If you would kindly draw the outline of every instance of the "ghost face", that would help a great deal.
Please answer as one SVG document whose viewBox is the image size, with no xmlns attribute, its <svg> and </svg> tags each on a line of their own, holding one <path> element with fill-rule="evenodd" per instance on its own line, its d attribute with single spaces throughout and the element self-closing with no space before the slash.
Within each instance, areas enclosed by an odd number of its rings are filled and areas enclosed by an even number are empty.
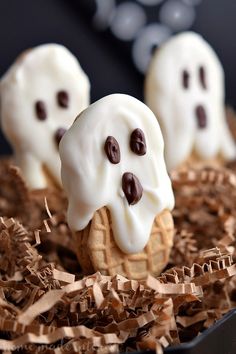
<svg viewBox="0 0 236 354">
<path fill-rule="evenodd" d="M 113 235 L 118 246 L 124 253 L 135 253 L 140 251 L 144 248 L 148 241 L 154 219 L 157 215 L 165 209 L 172 209 L 174 201 L 170 180 L 167 174 L 163 156 L 163 141 L 159 126 L 154 115 L 143 103 L 127 95 L 115 94 L 101 99 L 83 111 L 64 136 L 60 144 L 60 155 L 62 163 L 62 181 L 69 200 L 68 221 L 72 230 L 76 231 L 84 229 L 92 218 L 95 211 L 106 205 L 111 212 Z"/>
<path fill-rule="evenodd" d="M 3 78 L 1 82 L 1 112 L 2 126 L 5 133 L 15 151 L 16 161 L 22 169 L 28 183 L 31 188 L 44 188 L 47 184 L 42 167 L 43 165 L 47 170 L 56 183 L 60 185 L 61 181 L 60 176 L 60 161 L 58 151 L 58 146 L 61 138 L 65 132 L 70 126 L 78 113 L 89 105 L 89 82 L 75 57 L 65 48 L 59 45 L 53 44 L 40 46 L 23 54 L 9 70 Z"/>
<path fill-rule="evenodd" d="M 168 169 L 172 169 L 182 163 L 190 156 L 193 151 L 202 159 L 211 159 L 221 154 L 225 160 L 235 158 L 236 154 L 236 150 L 225 120 L 224 107 L 224 75 L 222 67 L 216 55 L 213 50 L 201 37 L 194 33 L 188 32 L 174 37 L 161 47 L 154 56 L 146 79 L 146 102 L 156 115 L 161 125 L 163 131 L 165 143 L 165 156 Z"/>
</svg>

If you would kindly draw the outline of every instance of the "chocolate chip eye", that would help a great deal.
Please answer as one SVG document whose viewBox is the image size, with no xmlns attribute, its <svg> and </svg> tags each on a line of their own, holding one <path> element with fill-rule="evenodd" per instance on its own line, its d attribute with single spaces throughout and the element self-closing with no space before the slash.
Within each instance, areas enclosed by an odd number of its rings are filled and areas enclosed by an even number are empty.
<svg viewBox="0 0 236 354">
<path fill-rule="evenodd" d="M 67 92 L 63 90 L 62 90 L 57 93 L 57 102 L 60 107 L 64 108 L 68 108 L 69 104 L 69 96 Z"/>
<path fill-rule="evenodd" d="M 142 130 L 138 128 L 132 132 L 132 133 L 130 137 L 130 147 L 133 152 L 138 155 L 141 156 L 146 154 L 146 143 L 144 134 Z"/>
<path fill-rule="evenodd" d="M 182 73 L 182 85 L 184 89 L 188 89 L 189 88 L 189 84 L 190 76 L 188 71 L 187 70 L 183 70 Z"/>
<path fill-rule="evenodd" d="M 35 113 L 36 115 L 39 120 L 46 120 L 47 118 L 47 113 L 46 106 L 44 102 L 39 100 L 35 104 Z"/>
<path fill-rule="evenodd" d="M 199 79 L 202 87 L 205 91 L 207 89 L 206 80 L 206 75 L 205 68 L 202 66 L 200 66 L 199 69 Z"/>
<path fill-rule="evenodd" d="M 104 148 L 106 154 L 109 160 L 112 164 L 118 164 L 120 161 L 120 150 L 119 145 L 117 141 L 114 137 L 110 136 L 108 136 L 105 143 Z"/>
</svg>

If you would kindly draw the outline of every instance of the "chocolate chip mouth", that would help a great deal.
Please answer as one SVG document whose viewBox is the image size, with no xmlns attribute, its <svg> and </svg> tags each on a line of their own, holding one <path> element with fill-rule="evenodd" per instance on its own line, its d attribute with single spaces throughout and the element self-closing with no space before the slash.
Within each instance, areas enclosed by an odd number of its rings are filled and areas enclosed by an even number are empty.
<svg viewBox="0 0 236 354">
<path fill-rule="evenodd" d="M 137 203 L 138 203 L 141 198 L 143 193 L 143 189 L 141 184 L 139 180 L 134 174 L 127 172 L 123 174 L 122 179 L 122 188 L 127 200 L 129 204 L 129 205 L 133 205 Z"/>
<path fill-rule="evenodd" d="M 206 111 L 204 107 L 205 106 L 199 105 L 195 108 L 195 112 L 197 120 L 198 128 L 203 129 L 207 127 L 207 116 Z"/>
<path fill-rule="evenodd" d="M 56 129 L 58 130 L 56 131 L 54 136 L 56 144 L 57 144 L 58 147 L 59 145 L 59 144 L 62 138 L 66 131 L 66 129 L 64 128 L 58 128 L 60 129 Z"/>
</svg>

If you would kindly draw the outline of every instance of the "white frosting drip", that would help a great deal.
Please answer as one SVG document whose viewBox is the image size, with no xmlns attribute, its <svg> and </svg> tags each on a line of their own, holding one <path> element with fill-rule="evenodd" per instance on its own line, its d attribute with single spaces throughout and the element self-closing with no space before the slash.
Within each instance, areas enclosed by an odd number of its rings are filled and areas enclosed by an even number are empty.
<svg viewBox="0 0 236 354">
<path fill-rule="evenodd" d="M 69 200 L 68 215 L 68 222 L 71 229 L 75 231 L 84 229 L 92 218 L 95 211 L 106 205 L 110 211 L 115 241 L 122 251 L 126 253 L 136 253 L 142 250 L 148 242 L 154 218 L 165 209 L 172 210 L 174 203 L 174 199 L 170 180 L 167 173 L 163 155 L 163 138 L 157 120 L 149 108 L 135 98 L 121 94 L 113 94 L 101 99 L 82 112 L 64 136 L 60 144 L 60 154 L 62 165 L 62 181 Z M 122 189 L 122 177 L 125 172 L 133 173 L 139 180 L 143 188 L 143 196 L 136 205 L 129 205 Z M 147 151 L 145 155 L 139 156 L 130 150 L 130 134 L 137 128 L 141 128 L 146 138 Z M 104 150 L 104 145 L 108 136 L 113 136 L 119 143 L 121 158 L 119 164 L 112 164 L 108 159 Z"/>
<path fill-rule="evenodd" d="M 81 68 L 75 56 L 71 54 L 69 50 L 60 45 L 54 44 L 46 44 L 27 51 L 20 56 L 3 77 L 0 83 L 0 88 L 1 104 L 0 111 L 2 128 L 6 136 L 13 147 L 15 153 L 16 163 L 20 166 L 30 188 L 43 188 L 47 186 L 47 181 L 42 166 L 45 165 L 57 184 L 61 185 L 60 168 L 60 162 L 58 148 L 55 142 L 55 134 L 58 128 L 69 128 L 73 122 L 77 114 L 89 105 L 89 97 L 90 85 L 87 77 Z M 47 120 L 38 120 L 35 111 L 35 103 L 40 100 L 45 103 L 47 114 Z M 68 108 L 63 108 L 58 105 L 57 98 L 58 91 L 66 91 L 69 96 L 69 104 Z"/>
<path fill-rule="evenodd" d="M 146 79 L 145 88 L 145 100 L 148 106 L 152 109 L 160 123 L 164 137 L 165 143 L 165 156 L 167 167 L 170 170 L 176 167 L 187 159 L 193 151 L 202 159 L 208 159 L 216 157 L 219 153 L 226 160 L 234 159 L 236 156 L 236 147 L 232 138 L 225 119 L 224 102 L 224 74 L 223 69 L 215 53 L 208 43 L 200 36 L 192 32 L 186 32 L 173 37 L 157 50 L 152 59 Z M 207 119 L 207 127 L 202 129 L 198 127 L 195 110 L 198 105 L 203 106 L 205 110 Z M 205 69 L 205 75 L 206 89 L 203 88 L 199 75 L 199 69 L 201 66 Z M 189 87 L 184 89 L 182 81 L 182 76 L 185 69 L 189 75 Z"/>
</svg>

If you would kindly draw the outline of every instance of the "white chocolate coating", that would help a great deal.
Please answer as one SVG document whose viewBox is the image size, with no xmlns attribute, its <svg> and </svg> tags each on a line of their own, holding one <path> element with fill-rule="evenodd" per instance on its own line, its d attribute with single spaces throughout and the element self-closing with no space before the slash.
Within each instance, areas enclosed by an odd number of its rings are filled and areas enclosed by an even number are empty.
<svg viewBox="0 0 236 354">
<path fill-rule="evenodd" d="M 78 113 L 85 109 L 89 104 L 89 96 L 90 86 L 88 78 L 81 68 L 75 56 L 67 49 L 64 46 L 56 44 L 47 44 L 38 46 L 23 53 L 10 68 L 3 77 L 0 83 L 0 96 L 1 102 L 0 113 L 2 128 L 7 138 L 11 144 L 14 150 L 16 162 L 22 170 L 23 173 L 30 188 L 34 189 L 46 187 L 48 182 L 43 167 L 46 167 L 49 173 L 56 184 L 61 185 L 60 166 L 60 161 L 58 149 L 55 139 L 56 132 L 59 128 L 68 129 L 73 122 Z M 35 105 L 37 101 L 43 101 L 46 107 L 47 119 L 43 120 L 38 120 L 35 110 Z M 67 108 L 59 106 L 57 99 L 57 95 L 59 91 L 67 91 L 69 99 Z"/>
<path fill-rule="evenodd" d="M 84 229 L 92 218 L 95 211 L 106 205 L 110 211 L 115 242 L 124 253 L 136 253 L 143 250 L 148 241 L 154 219 L 157 215 L 165 209 L 172 210 L 174 203 L 174 198 L 170 180 L 166 170 L 163 153 L 164 144 L 161 132 L 157 121 L 154 115 L 148 107 L 133 97 L 122 94 L 112 94 L 101 99 L 90 106 L 80 114 L 71 127 L 62 138 L 59 148 L 62 165 L 62 182 L 69 200 L 68 215 L 68 222 L 71 229 L 75 231 Z M 129 205 L 122 189 L 122 175 L 127 172 L 131 172 L 138 178 L 143 188 L 143 195 L 136 205 Z M 136 155 L 130 148 L 130 135 L 137 128 L 141 129 L 144 133 L 146 139 L 147 151 L 145 155 L 141 156 Z M 108 159 L 103 146 L 108 136 L 112 136 L 118 141 L 120 149 L 120 163 L 112 164 Z"/>
<path fill-rule="evenodd" d="M 175 168 L 186 160 L 193 152 L 202 159 L 212 159 L 218 155 L 222 156 L 224 160 L 230 160 L 236 158 L 236 147 L 232 138 L 226 122 L 224 104 L 224 74 L 222 66 L 216 54 L 210 46 L 202 37 L 195 33 L 191 32 L 186 32 L 173 37 L 157 50 L 152 59 L 146 79 L 145 86 L 145 101 L 155 114 L 161 126 L 165 143 L 165 158 L 168 170 Z M 199 128 L 196 111 L 198 106 L 203 106 L 206 117 L 206 127 Z M 188 78 L 186 84 L 187 88 L 184 87 L 183 80 L 184 70 Z M 202 80 L 201 78 L 200 67 L 202 67 L 204 71 Z"/>
</svg>

